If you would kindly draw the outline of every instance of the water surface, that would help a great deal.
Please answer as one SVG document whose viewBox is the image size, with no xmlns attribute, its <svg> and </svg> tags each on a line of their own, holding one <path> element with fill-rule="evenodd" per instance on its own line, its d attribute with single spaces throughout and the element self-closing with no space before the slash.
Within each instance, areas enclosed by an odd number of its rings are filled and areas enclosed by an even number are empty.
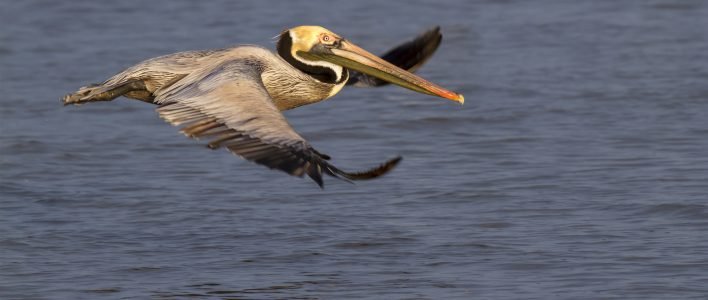
<svg viewBox="0 0 708 300">
<path fill-rule="evenodd" d="M 131 299 L 136 298 L 277 299 L 704 299 L 708 293 L 708 150 L 708 3 L 697 1 L 415 1 L 403 3 L 308 1 L 304 3 L 212 1 L 7 1 L 0 3 L 0 250 L 0 299 Z M 98 82 L 143 59 L 184 50 L 216 48 L 245 43 L 275 47 L 272 38 L 283 29 L 302 24 L 319 24 L 378 54 L 434 25 L 441 25 L 445 36 L 440 50 L 419 74 L 467 96 L 465 107 L 399 88 L 347 89 L 332 100 L 286 113 L 293 126 L 341 168 L 357 171 L 399 154 L 405 158 L 398 168 L 380 180 L 352 184 L 330 179 L 322 191 L 310 180 L 291 177 L 241 160 L 224 151 L 208 151 L 202 144 L 185 138 L 158 117 L 150 105 L 124 99 L 75 107 L 61 107 L 59 97 L 85 84 Z"/>
</svg>

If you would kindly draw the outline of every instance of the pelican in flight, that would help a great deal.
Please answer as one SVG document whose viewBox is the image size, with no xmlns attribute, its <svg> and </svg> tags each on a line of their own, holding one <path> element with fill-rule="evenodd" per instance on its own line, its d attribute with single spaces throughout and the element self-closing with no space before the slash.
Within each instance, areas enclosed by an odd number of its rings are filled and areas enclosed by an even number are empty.
<svg viewBox="0 0 708 300">
<path fill-rule="evenodd" d="M 398 46 L 379 58 L 327 29 L 317 26 L 300 26 L 284 31 L 279 35 L 275 53 L 258 46 L 238 46 L 224 49 L 180 52 L 149 59 L 120 72 L 102 83 L 84 87 L 62 98 L 65 105 L 111 100 L 123 96 L 158 105 L 157 111 L 161 118 L 176 126 L 181 126 L 181 132 L 189 137 L 209 139 L 208 147 L 214 149 L 222 147 L 247 160 L 300 177 L 306 174 L 323 188 L 322 173 L 344 180 L 359 180 L 375 178 L 389 172 L 402 158 L 396 157 L 375 168 L 362 172 L 344 172 L 328 162 L 330 157 L 317 151 L 288 124 L 281 111 L 325 100 L 335 95 L 346 85 L 370 87 L 391 83 L 422 93 L 441 97 L 463 103 L 464 97 L 413 74 L 436 50 L 442 38 L 438 27 L 428 31 L 413 40 Z"/>
</svg>

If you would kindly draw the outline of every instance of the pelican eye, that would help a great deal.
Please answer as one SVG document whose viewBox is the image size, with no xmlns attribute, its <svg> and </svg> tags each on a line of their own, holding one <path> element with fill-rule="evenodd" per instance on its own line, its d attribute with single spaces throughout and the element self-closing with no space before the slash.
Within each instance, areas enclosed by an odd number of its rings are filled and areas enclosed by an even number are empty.
<svg viewBox="0 0 708 300">
<path fill-rule="evenodd" d="M 337 40 L 336 38 L 328 34 L 323 34 L 320 39 L 323 44 L 327 45 L 331 45 L 336 44 Z"/>
</svg>

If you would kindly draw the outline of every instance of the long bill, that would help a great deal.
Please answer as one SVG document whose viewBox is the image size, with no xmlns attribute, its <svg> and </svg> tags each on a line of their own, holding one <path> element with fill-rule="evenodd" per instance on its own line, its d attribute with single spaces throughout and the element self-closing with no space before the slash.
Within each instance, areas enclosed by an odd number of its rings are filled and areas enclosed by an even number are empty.
<svg viewBox="0 0 708 300">
<path fill-rule="evenodd" d="M 341 40 L 341 45 L 337 48 L 327 49 L 330 51 L 305 52 L 299 51 L 298 54 L 306 58 L 322 59 L 378 78 L 386 81 L 417 92 L 437 96 L 458 102 L 463 105 L 464 99 L 463 95 L 447 90 L 414 74 L 400 68 L 345 40 Z"/>
</svg>

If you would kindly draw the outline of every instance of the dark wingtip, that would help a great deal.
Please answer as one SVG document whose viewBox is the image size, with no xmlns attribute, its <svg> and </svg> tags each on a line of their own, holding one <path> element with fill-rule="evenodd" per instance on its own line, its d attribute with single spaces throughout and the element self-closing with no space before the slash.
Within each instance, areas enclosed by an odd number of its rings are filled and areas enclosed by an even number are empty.
<svg viewBox="0 0 708 300">
<path fill-rule="evenodd" d="M 321 168 L 319 165 L 313 164 L 308 167 L 307 167 L 305 171 L 306 173 L 312 180 L 316 182 L 321 189 L 324 189 L 324 181 L 323 181 Z"/>
<path fill-rule="evenodd" d="M 440 26 L 435 26 L 423 34 L 422 34 L 421 38 L 425 43 L 424 49 L 427 48 L 427 49 L 422 51 L 426 52 L 429 51 L 429 53 L 425 53 L 429 56 L 433 56 L 432 55 L 437 49 L 441 43 L 443 37 Z"/>
<path fill-rule="evenodd" d="M 421 33 L 413 39 L 399 45 L 380 56 L 381 58 L 398 67 L 411 72 L 417 71 L 427 60 L 431 58 L 441 44 L 443 37 L 440 26 L 434 26 Z M 389 82 L 358 72 L 354 72 L 350 70 L 350 77 L 346 84 L 361 87 L 377 87 L 389 84 Z"/>
<path fill-rule="evenodd" d="M 367 180 L 376 178 L 384 175 L 396 167 L 398 163 L 402 160 L 402 156 L 398 156 L 390 160 L 389 160 L 377 167 L 366 171 L 361 172 L 349 173 L 338 169 L 334 169 L 335 173 L 341 176 L 350 180 Z"/>
<path fill-rule="evenodd" d="M 442 37 L 441 28 L 439 25 L 436 25 L 424 33 L 423 35 L 433 35 L 439 38 L 441 38 Z"/>
</svg>

